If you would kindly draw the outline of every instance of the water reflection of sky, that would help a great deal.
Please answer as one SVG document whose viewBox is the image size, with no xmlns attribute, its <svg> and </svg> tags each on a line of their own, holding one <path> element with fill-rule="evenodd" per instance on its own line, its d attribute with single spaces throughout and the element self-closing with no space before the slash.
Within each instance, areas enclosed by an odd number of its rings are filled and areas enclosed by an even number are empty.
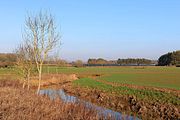
<svg viewBox="0 0 180 120">
<path fill-rule="evenodd" d="M 87 108 L 91 108 L 97 110 L 100 116 L 102 115 L 103 116 L 106 118 L 109 116 L 111 116 L 117 120 L 125 119 L 130 120 L 140 120 L 137 118 L 135 118 L 131 116 L 126 115 L 122 115 L 121 113 L 113 111 L 109 109 L 104 108 L 93 104 L 92 103 L 81 100 L 76 97 L 65 94 L 65 93 L 62 89 L 58 90 L 48 89 L 44 89 L 46 90 L 40 90 L 39 94 L 41 95 L 45 95 L 49 96 L 51 100 L 56 99 L 54 98 L 60 97 L 64 102 L 68 102 L 72 103 L 79 102 L 84 103 Z"/>
</svg>

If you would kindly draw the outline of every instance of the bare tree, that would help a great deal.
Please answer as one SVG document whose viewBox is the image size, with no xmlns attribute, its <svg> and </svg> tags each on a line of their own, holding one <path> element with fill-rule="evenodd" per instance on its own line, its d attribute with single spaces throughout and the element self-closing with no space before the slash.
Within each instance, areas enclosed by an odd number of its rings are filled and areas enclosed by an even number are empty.
<svg viewBox="0 0 180 120">
<path fill-rule="evenodd" d="M 31 47 L 27 44 L 27 41 L 25 44 L 21 44 L 16 50 L 16 52 L 15 50 L 17 58 L 16 61 L 16 65 L 18 69 L 19 74 L 23 77 L 23 87 L 24 89 L 27 82 L 27 86 L 29 90 L 30 85 L 29 80 L 30 82 L 30 76 L 33 70 L 33 55 Z"/>
<path fill-rule="evenodd" d="M 39 76 L 38 83 L 38 87 L 37 92 L 38 94 L 40 89 L 42 77 L 42 69 L 44 62 L 47 58 L 48 55 L 51 50 L 55 48 L 58 44 L 60 39 L 59 33 L 57 32 L 57 28 L 55 25 L 55 21 L 51 14 L 40 12 L 40 13 L 34 16 L 32 15 L 27 17 L 26 20 L 26 24 L 25 22 L 26 27 L 25 32 L 25 36 L 28 41 L 28 43 L 31 47 L 33 51 L 33 54 L 38 72 Z"/>
</svg>

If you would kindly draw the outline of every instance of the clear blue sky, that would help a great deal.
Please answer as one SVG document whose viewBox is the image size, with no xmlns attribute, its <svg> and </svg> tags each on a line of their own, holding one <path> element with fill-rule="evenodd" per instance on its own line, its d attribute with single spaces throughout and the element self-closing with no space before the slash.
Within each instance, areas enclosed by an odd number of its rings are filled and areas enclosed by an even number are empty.
<svg viewBox="0 0 180 120">
<path fill-rule="evenodd" d="M 4 0 L 0 2 L 0 52 L 12 52 L 15 47 L 22 41 L 21 34 L 24 24 L 24 20 L 27 12 L 37 13 L 41 10 L 48 10 L 54 15 L 59 26 L 60 32 L 62 36 L 62 44 L 60 54 L 61 58 L 68 60 L 72 60 L 81 59 L 86 60 L 89 58 L 98 58 L 100 57 L 108 59 L 113 59 L 133 57 L 140 57 L 153 59 L 157 59 L 160 55 L 170 51 L 180 50 L 180 0 L 110 0 L 41 0 Z"/>
</svg>

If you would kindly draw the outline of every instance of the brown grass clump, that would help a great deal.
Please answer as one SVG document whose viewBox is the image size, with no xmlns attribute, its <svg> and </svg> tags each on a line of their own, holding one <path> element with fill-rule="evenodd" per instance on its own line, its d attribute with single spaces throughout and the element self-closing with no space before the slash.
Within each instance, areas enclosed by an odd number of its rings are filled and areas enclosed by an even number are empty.
<svg viewBox="0 0 180 120">
<path fill-rule="evenodd" d="M 43 86 L 60 85 L 66 83 L 71 82 L 78 79 L 77 75 L 75 74 L 43 74 L 42 78 L 43 80 L 41 84 Z M 30 82 L 31 86 L 38 86 L 38 77 L 35 77 L 31 78 Z"/>
<path fill-rule="evenodd" d="M 65 103 L 60 100 L 50 100 L 48 97 L 42 96 L 35 94 L 35 91 L 28 91 L 21 88 L 21 84 L 17 81 L 0 80 L 0 120 L 36 120 L 34 119 L 41 120 L 39 119 L 48 120 L 71 120 L 75 119 L 80 120 L 92 120 L 103 119 L 103 117 L 99 118 L 97 113 L 96 111 L 91 109 L 87 109 L 83 104 L 73 103 L 75 104 L 69 103 Z"/>
<path fill-rule="evenodd" d="M 5 87 L 19 88 L 23 86 L 20 82 L 21 81 L 15 80 L 10 80 L 4 79 L 0 79 L 0 88 Z"/>
</svg>

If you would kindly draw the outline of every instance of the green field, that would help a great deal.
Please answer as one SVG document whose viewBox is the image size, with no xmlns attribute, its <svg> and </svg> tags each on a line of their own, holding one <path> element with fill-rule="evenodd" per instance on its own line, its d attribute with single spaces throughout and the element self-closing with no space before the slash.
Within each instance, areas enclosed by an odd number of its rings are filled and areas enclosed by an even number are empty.
<svg viewBox="0 0 180 120">
<path fill-rule="evenodd" d="M 96 79 L 99 80 L 113 83 L 122 84 L 120 83 L 126 84 L 130 84 L 142 86 L 150 86 L 155 87 L 168 88 L 180 90 L 180 68 L 174 67 L 85 67 L 81 68 L 69 67 L 44 67 L 43 72 L 46 73 L 59 73 L 72 74 L 72 73 L 76 74 L 81 78 L 86 78 L 97 75 Z M 0 76 L 14 74 L 16 70 L 14 69 L 10 69 L 6 68 L 4 69 L 0 69 Z"/>
<path fill-rule="evenodd" d="M 93 88 L 101 90 L 106 91 L 109 93 L 113 92 L 119 95 L 134 95 L 141 99 L 147 100 L 158 101 L 162 103 L 171 103 L 175 105 L 180 105 L 180 102 L 179 97 L 171 93 L 164 92 L 152 90 L 150 89 L 137 89 L 126 86 L 121 86 L 121 84 L 134 85 L 139 86 L 163 88 L 168 88 L 178 90 L 180 90 L 180 68 L 172 67 L 93 67 L 75 68 L 71 67 L 67 68 L 60 68 L 51 67 L 47 68 L 50 69 L 44 68 L 44 72 L 48 71 L 52 73 L 68 73 L 66 74 L 74 73 L 76 74 L 81 78 L 73 82 L 75 86 L 77 86 Z M 118 86 L 113 86 L 113 84 L 120 85 Z M 107 81 L 110 84 L 106 84 Z"/>
<path fill-rule="evenodd" d="M 138 97 L 136 98 L 147 100 L 158 101 L 162 103 L 171 103 L 175 105 L 180 105 L 180 98 L 176 95 L 171 93 L 165 92 L 157 91 L 153 89 L 138 89 L 138 86 L 143 86 L 148 87 L 150 86 L 154 88 L 154 87 L 161 88 L 168 88 L 176 90 L 180 90 L 180 70 L 179 68 L 171 67 L 146 67 L 142 69 L 143 68 L 131 67 L 109 67 L 111 68 L 105 67 L 106 68 L 100 67 L 93 67 L 89 68 L 64 68 L 58 69 L 59 72 L 64 73 L 75 73 L 83 77 L 73 82 L 75 86 L 79 86 L 84 87 L 93 88 L 105 91 L 109 93 L 115 93 L 119 95 L 134 95 Z M 137 89 L 135 88 L 130 87 L 121 85 L 122 84 L 133 85 L 137 85 Z M 116 86 L 112 85 L 114 84 L 118 86 Z M 93 76 L 98 75 L 95 77 Z M 105 84 L 108 83 L 110 84 Z"/>
<path fill-rule="evenodd" d="M 66 73 L 68 74 L 73 73 L 77 74 L 82 78 L 86 78 L 93 75 L 99 75 L 96 79 L 109 82 L 122 84 L 121 83 L 127 84 L 131 84 L 143 86 L 147 86 L 158 87 L 175 89 L 180 90 L 180 68 L 174 67 L 91 67 L 77 68 L 71 67 L 67 68 L 61 67 L 48 67 L 48 70 L 46 66 L 43 71 L 45 72 L 56 73 Z"/>
<path fill-rule="evenodd" d="M 158 101 L 162 103 L 171 103 L 175 105 L 180 105 L 180 102 L 179 97 L 176 96 L 176 95 L 168 93 L 166 93 L 158 91 L 143 89 L 137 89 L 131 88 L 124 86 L 114 86 L 107 84 L 105 84 L 101 82 L 96 81 L 90 78 L 84 78 L 80 79 L 76 81 L 74 81 L 74 84 L 77 85 L 98 89 L 105 91 L 109 93 L 111 93 L 113 92 L 119 95 L 134 95 L 138 97 L 140 99 L 156 101 Z"/>
<path fill-rule="evenodd" d="M 180 68 L 174 67 L 84 67 L 80 68 L 70 67 L 49 67 L 45 66 L 43 69 L 43 73 L 48 73 L 53 74 L 57 73 L 70 74 L 77 74 L 77 75 L 80 79 L 77 80 L 72 83 L 76 86 L 77 86 L 93 88 L 106 91 L 110 93 L 114 92 L 115 93 L 121 95 L 134 95 L 141 99 L 154 100 L 162 102 L 166 102 L 175 104 L 176 105 L 180 105 L 180 98 L 176 95 L 171 93 L 158 91 L 149 89 L 140 89 L 136 88 L 128 87 L 128 85 L 134 85 L 137 87 L 153 87 L 165 89 L 167 88 L 169 89 L 180 90 Z M 7 75 L 15 73 L 16 69 L 0 69 L 0 76 Z"/>
</svg>

